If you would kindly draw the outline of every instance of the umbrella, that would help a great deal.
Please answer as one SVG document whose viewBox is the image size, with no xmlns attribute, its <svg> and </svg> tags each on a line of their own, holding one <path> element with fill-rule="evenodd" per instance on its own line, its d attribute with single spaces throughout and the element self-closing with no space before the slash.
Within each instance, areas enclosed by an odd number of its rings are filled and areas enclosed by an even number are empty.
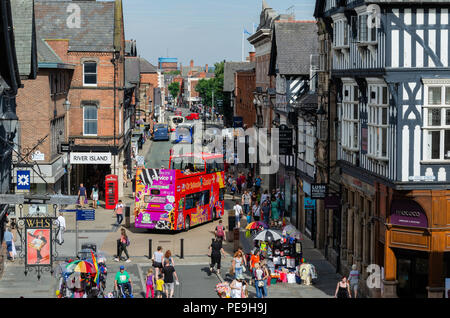
<svg viewBox="0 0 450 318">
<path fill-rule="evenodd" d="M 266 229 L 258 234 L 254 239 L 254 240 L 263 241 L 276 241 L 281 239 L 282 238 L 281 235 L 274 231 L 269 229 Z"/>
<path fill-rule="evenodd" d="M 95 274 L 96 272 L 96 270 L 93 264 L 87 261 L 77 260 L 67 265 L 66 268 L 69 271 L 73 272 L 88 273 Z"/>
<path fill-rule="evenodd" d="M 300 231 L 291 224 L 289 224 L 283 228 L 283 232 L 285 232 L 288 236 L 293 237 L 299 239 L 301 239 L 302 236 Z"/>
<path fill-rule="evenodd" d="M 245 229 L 247 230 L 251 230 L 263 228 L 264 229 L 268 229 L 268 225 L 263 222 L 257 221 L 256 221 L 248 224 Z"/>
</svg>

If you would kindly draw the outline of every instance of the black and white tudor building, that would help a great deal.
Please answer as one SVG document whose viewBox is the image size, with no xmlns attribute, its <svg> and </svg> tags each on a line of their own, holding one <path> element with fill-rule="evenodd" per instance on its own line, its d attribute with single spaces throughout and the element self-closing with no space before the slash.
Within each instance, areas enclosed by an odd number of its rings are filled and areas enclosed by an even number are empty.
<svg viewBox="0 0 450 318">
<path fill-rule="evenodd" d="M 443 297 L 444 277 L 450 277 L 450 70 L 449 16 L 450 1 L 434 0 L 424 1 L 388 0 L 317 0 L 315 16 L 326 24 L 330 34 L 331 78 L 337 87 L 336 106 L 338 115 L 335 121 L 338 135 L 337 156 L 341 171 L 342 197 L 342 227 L 344 232 L 341 242 L 341 251 L 346 254 L 348 266 L 356 262 L 365 271 L 357 250 L 370 243 L 377 263 L 385 267 L 385 295 L 405 295 Z M 377 221 L 381 224 L 374 233 L 354 235 L 348 231 L 369 228 Z M 414 216 L 399 222 L 396 217 L 400 214 Z M 424 218 L 420 222 L 413 217 Z"/>
</svg>

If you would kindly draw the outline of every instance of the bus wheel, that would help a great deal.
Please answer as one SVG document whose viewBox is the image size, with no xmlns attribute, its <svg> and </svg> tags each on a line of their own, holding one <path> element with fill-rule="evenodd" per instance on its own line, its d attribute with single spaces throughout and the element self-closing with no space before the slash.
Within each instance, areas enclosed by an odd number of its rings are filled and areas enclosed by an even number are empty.
<svg viewBox="0 0 450 318">
<path fill-rule="evenodd" d="M 190 227 L 190 220 L 189 216 L 186 216 L 185 223 L 185 231 L 189 231 Z"/>
</svg>

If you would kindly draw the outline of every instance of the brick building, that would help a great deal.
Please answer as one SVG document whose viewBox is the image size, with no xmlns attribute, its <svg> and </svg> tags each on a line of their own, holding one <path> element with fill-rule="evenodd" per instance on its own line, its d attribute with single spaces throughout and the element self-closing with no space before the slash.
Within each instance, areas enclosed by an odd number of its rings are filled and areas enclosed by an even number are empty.
<svg viewBox="0 0 450 318">
<path fill-rule="evenodd" d="M 35 163 L 31 173 L 31 193 L 67 193 L 67 183 L 64 166 L 67 162 L 67 155 L 59 153 L 59 144 L 68 141 L 66 125 L 67 120 L 64 103 L 67 98 L 71 80 L 73 74 L 74 66 L 63 62 L 43 39 L 39 38 L 37 41 L 38 71 L 36 79 L 23 80 L 24 88 L 17 93 L 17 107 L 16 111 L 19 118 L 19 128 L 18 141 L 20 152 L 25 161 L 19 163 Z M 37 175 L 34 171 L 41 171 L 41 176 Z M 14 169 L 14 176 L 17 169 L 24 169 L 19 167 Z M 20 161 L 16 156 L 16 164 Z M 14 184 L 17 178 L 13 178 Z"/>
<path fill-rule="evenodd" d="M 80 183 L 84 183 L 88 189 L 95 184 L 99 185 L 102 199 L 105 176 L 109 174 L 119 175 L 119 197 L 123 192 L 123 164 L 126 158 L 124 148 L 127 143 L 125 139 L 129 134 L 125 129 L 132 129 L 126 117 L 129 113 L 125 108 L 130 106 L 124 103 L 124 53 L 125 46 L 122 4 L 121 0 L 103 2 L 91 1 L 82 2 L 64 1 L 40 1 L 35 4 L 37 34 L 44 39 L 64 63 L 75 65 L 67 100 L 71 103 L 69 113 L 69 138 L 72 143 L 69 168 L 71 186 L 75 191 Z M 80 162 L 81 154 L 89 153 L 97 158 Z M 68 19 L 72 11 L 81 13 L 72 19 Z M 91 18 L 83 20 L 84 15 Z"/>
<path fill-rule="evenodd" d="M 176 58 L 168 58 L 160 57 L 158 60 L 158 69 L 159 69 L 163 72 L 171 72 L 178 71 L 178 59 Z"/>
<path fill-rule="evenodd" d="M 155 101 L 154 90 L 155 88 L 159 87 L 159 77 L 160 75 L 156 67 L 149 62 L 143 58 L 139 58 L 140 64 L 140 108 L 145 114 L 146 121 L 151 123 L 153 126 L 153 119 L 155 115 L 154 102 Z"/>
<path fill-rule="evenodd" d="M 253 102 L 253 94 L 256 88 L 255 81 L 255 69 L 251 69 L 253 70 L 237 71 L 235 74 L 235 99 L 234 116 L 243 118 L 244 127 L 253 127 L 256 122 L 256 113 L 255 108 Z M 253 65 L 255 63 L 250 63 Z"/>
</svg>

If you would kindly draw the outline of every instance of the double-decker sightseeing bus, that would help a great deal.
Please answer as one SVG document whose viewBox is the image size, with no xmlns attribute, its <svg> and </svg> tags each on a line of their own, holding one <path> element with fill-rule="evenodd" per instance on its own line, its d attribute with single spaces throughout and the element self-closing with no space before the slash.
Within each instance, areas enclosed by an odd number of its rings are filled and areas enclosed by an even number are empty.
<svg viewBox="0 0 450 318">
<path fill-rule="evenodd" d="M 224 202 L 225 186 L 223 166 L 223 155 L 217 154 L 198 153 L 200 154 L 191 154 L 175 155 L 170 157 L 169 169 L 138 169 L 136 179 L 135 218 L 135 227 L 140 228 L 166 230 L 189 230 L 190 227 L 220 218 L 224 213 Z"/>
</svg>

